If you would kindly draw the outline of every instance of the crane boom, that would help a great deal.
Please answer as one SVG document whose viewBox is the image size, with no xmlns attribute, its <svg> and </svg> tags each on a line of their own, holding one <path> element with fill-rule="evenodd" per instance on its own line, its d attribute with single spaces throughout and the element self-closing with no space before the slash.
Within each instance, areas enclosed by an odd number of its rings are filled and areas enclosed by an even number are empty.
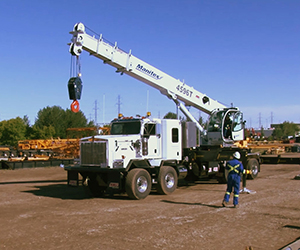
<svg viewBox="0 0 300 250">
<path fill-rule="evenodd" d="M 151 86 L 159 90 L 164 95 L 174 100 L 176 104 L 180 107 L 178 100 L 182 101 L 187 106 L 191 106 L 208 114 L 211 114 L 213 110 L 226 108 L 226 106 L 189 86 L 183 82 L 174 78 L 160 70 L 132 55 L 130 50 L 129 54 L 119 48 L 116 43 L 113 47 L 110 43 L 105 42 L 101 35 L 99 39 L 86 33 L 85 26 L 81 23 L 77 23 L 74 27 L 73 31 L 69 32 L 73 35 L 70 47 L 70 53 L 73 55 L 79 56 L 83 50 L 100 59 L 105 63 L 117 68 L 116 72 L 123 74 L 126 74 Z M 187 114 L 191 119 L 191 115 L 188 111 Z"/>
</svg>

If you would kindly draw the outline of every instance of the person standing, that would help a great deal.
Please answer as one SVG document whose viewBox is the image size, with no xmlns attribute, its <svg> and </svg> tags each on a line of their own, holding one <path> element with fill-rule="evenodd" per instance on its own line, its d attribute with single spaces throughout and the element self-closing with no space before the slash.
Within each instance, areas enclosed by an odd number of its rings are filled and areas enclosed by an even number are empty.
<svg viewBox="0 0 300 250">
<path fill-rule="evenodd" d="M 233 200 L 233 204 L 235 208 L 238 206 L 239 191 L 241 178 L 241 173 L 244 173 L 244 169 L 243 164 L 239 161 L 241 157 L 240 153 L 236 151 L 233 155 L 233 159 L 227 162 L 225 169 L 228 171 L 227 182 L 227 187 L 222 204 L 223 208 L 224 206 L 225 208 L 229 201 L 231 192 L 233 191 L 234 195 Z"/>
</svg>

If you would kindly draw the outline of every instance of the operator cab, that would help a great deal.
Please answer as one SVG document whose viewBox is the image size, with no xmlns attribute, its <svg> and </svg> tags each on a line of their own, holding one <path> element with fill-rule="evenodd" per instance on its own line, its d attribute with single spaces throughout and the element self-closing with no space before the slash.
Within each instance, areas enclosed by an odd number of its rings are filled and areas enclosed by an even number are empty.
<svg viewBox="0 0 300 250">
<path fill-rule="evenodd" d="M 213 111 L 208 121 L 207 126 L 207 145 L 214 145 L 231 144 L 235 142 L 240 141 L 244 139 L 244 127 L 243 114 L 236 108 L 230 108 L 226 109 L 218 110 Z"/>
</svg>

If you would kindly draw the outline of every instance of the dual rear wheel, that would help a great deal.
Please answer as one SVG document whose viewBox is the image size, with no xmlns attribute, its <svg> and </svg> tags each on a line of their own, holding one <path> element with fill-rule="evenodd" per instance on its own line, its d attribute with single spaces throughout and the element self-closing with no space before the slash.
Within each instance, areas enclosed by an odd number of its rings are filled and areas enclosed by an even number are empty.
<svg viewBox="0 0 300 250">
<path fill-rule="evenodd" d="M 140 168 L 136 168 L 129 171 L 126 180 L 125 189 L 128 196 L 132 199 L 142 199 L 146 198 L 149 194 L 151 190 L 152 186 L 152 180 L 150 175 L 148 171 Z M 162 166 L 159 173 L 157 181 L 157 190 L 159 194 L 166 194 L 164 195 L 170 194 L 175 191 L 177 185 L 178 177 L 176 172 L 174 168 L 169 166 Z"/>
</svg>

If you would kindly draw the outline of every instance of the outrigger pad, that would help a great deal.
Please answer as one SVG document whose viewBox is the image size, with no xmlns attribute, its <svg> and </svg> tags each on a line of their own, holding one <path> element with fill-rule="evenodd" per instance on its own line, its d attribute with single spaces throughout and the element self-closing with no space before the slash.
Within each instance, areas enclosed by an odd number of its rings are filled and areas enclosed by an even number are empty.
<svg viewBox="0 0 300 250">
<path fill-rule="evenodd" d="M 82 86 L 82 81 L 80 77 L 73 77 L 69 79 L 68 86 L 69 96 L 70 100 L 80 100 L 82 90 L 83 84 Z"/>
<path fill-rule="evenodd" d="M 239 193 L 243 193 L 254 194 L 256 193 L 256 191 L 250 190 L 245 187 L 239 191 L 241 192 Z"/>
<path fill-rule="evenodd" d="M 300 180 L 300 173 L 299 175 L 297 175 L 293 178 L 296 180 Z"/>
</svg>

